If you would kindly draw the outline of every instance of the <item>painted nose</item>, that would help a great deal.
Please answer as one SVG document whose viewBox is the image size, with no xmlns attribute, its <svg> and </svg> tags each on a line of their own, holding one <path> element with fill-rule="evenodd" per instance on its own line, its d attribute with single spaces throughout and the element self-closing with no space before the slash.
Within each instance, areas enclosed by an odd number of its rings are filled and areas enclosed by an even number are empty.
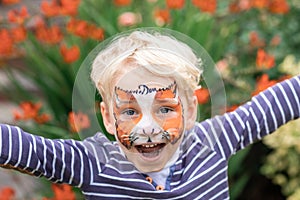
<svg viewBox="0 0 300 200">
<path fill-rule="evenodd" d="M 137 131 L 135 131 L 139 134 L 143 134 L 149 136 L 160 133 L 160 129 L 157 123 L 150 117 L 143 117 L 139 123 L 137 125 Z"/>
</svg>

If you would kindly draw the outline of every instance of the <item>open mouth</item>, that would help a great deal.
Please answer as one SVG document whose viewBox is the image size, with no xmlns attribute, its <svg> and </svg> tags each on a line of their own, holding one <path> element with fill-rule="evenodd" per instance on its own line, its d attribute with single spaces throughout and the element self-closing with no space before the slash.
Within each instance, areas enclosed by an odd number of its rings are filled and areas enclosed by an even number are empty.
<svg viewBox="0 0 300 200">
<path fill-rule="evenodd" d="M 161 151 L 163 148 L 164 146 L 165 148 L 166 143 L 145 143 L 147 144 L 135 145 L 135 147 L 139 153 L 140 153 L 145 157 L 151 158 L 154 157 L 158 156 Z"/>
</svg>

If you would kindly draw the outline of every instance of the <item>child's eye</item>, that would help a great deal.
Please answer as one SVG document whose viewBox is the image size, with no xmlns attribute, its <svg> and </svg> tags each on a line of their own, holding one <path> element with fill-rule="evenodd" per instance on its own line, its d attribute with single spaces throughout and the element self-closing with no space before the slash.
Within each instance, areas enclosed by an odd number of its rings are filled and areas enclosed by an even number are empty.
<svg viewBox="0 0 300 200">
<path fill-rule="evenodd" d="M 130 116 L 136 115 L 138 113 L 133 109 L 127 109 L 123 111 L 122 114 Z"/>
<path fill-rule="evenodd" d="M 167 107 L 161 107 L 159 110 L 159 112 L 164 114 L 174 111 L 174 109 Z"/>
</svg>

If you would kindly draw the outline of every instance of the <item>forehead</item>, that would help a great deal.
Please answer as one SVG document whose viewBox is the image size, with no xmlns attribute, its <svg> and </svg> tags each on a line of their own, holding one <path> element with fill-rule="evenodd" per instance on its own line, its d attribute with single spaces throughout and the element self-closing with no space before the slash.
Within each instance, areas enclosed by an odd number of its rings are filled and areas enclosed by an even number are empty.
<svg viewBox="0 0 300 200">
<path fill-rule="evenodd" d="M 120 74 L 114 86 L 118 88 L 121 88 L 128 91 L 132 90 L 136 90 L 139 89 L 144 90 L 147 88 L 166 88 L 173 84 L 174 84 L 174 78 L 170 77 L 165 77 L 157 75 L 156 75 L 141 67 L 139 67 L 129 70 L 125 70 L 126 72 L 122 74 Z"/>
</svg>

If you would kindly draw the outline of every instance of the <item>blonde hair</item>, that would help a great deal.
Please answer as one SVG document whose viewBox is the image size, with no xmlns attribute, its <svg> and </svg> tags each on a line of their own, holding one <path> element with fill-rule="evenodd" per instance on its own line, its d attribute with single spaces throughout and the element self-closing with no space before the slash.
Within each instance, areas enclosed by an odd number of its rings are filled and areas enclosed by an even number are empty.
<svg viewBox="0 0 300 200">
<path fill-rule="evenodd" d="M 181 89 L 185 90 L 187 98 L 193 95 L 194 90 L 197 88 L 202 70 L 202 64 L 201 59 L 197 57 L 189 46 L 168 35 L 163 35 L 157 32 L 151 33 L 144 31 L 135 31 L 128 35 L 118 37 L 111 42 L 108 46 L 98 53 L 92 64 L 91 78 L 96 86 L 102 97 L 104 102 L 108 103 L 112 96 L 113 87 L 118 76 L 125 70 L 122 64 L 133 64 L 132 67 L 143 67 L 155 75 L 174 78 Z"/>
</svg>

